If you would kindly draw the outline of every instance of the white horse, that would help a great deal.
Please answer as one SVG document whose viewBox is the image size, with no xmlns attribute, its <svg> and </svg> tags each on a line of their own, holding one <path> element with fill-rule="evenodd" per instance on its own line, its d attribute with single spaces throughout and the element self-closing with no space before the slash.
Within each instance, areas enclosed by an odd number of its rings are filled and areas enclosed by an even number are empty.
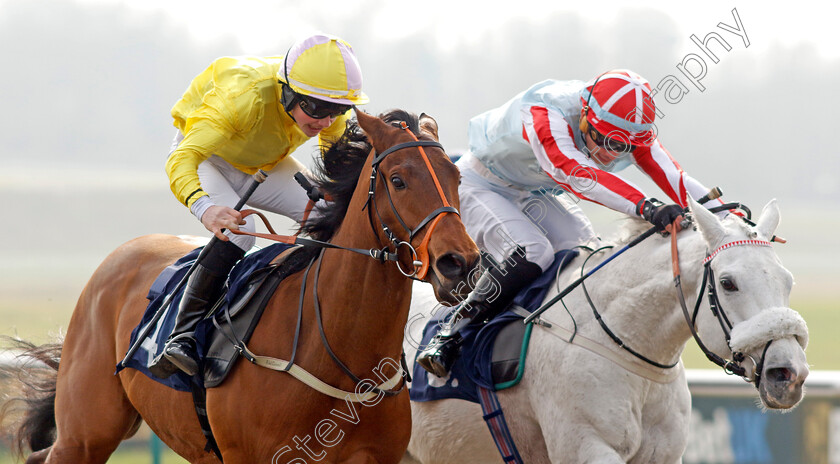
<svg viewBox="0 0 840 464">
<path fill-rule="evenodd" d="M 579 286 L 563 299 L 572 316 L 558 302 L 541 315 L 552 327 L 536 326 L 532 334 L 523 378 L 518 386 L 498 392 L 511 433 L 525 463 L 679 463 L 686 446 L 691 400 L 680 355 L 692 335 L 680 306 L 672 272 L 670 239 L 655 235 L 617 257 L 585 281 L 586 289 L 608 328 L 632 350 L 662 365 L 676 364 L 672 368 L 655 367 L 624 350 L 604 332 Z M 803 383 L 809 372 L 804 351 L 808 335 L 804 320 L 788 305 L 793 279 L 768 244 L 781 218 L 775 200 L 766 205 L 754 228 L 733 216 L 723 221 L 693 201 L 690 206 L 697 230 L 682 230 L 678 235 L 679 261 L 682 268 L 682 285 L 690 312 L 698 294 L 704 299 L 695 323 L 702 343 L 720 357 L 731 361 L 739 352 L 746 355 L 742 363 L 730 366 L 755 383 L 757 372 L 760 377 L 758 392 L 764 407 L 785 410 L 796 405 L 803 396 Z M 404 463 L 502 463 L 482 417 L 480 405 L 459 400 L 445 400 L 430 402 L 412 402 L 413 433 Z M 404 350 L 412 361 L 423 324 L 415 322 L 431 312 L 435 301 L 429 286 L 416 286 Z M 701 288 L 705 257 L 716 252 L 710 263 L 716 285 L 720 309 L 733 327 L 729 343 Z M 546 299 L 580 276 L 585 256 L 580 256 L 558 276 L 556 287 Z M 585 264 L 588 271 L 608 257 L 599 253 Z M 642 232 L 642 222 L 634 221 L 623 231 L 629 234 Z M 572 315 L 578 327 L 573 342 L 569 343 L 573 328 Z"/>
</svg>

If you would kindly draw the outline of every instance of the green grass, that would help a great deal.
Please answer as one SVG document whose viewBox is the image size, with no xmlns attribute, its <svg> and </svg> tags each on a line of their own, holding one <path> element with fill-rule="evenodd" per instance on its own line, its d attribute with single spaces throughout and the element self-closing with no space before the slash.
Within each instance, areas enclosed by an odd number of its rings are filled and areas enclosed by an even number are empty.
<svg viewBox="0 0 840 464">
<path fill-rule="evenodd" d="M 153 464 L 153 459 L 149 448 L 146 443 L 134 442 L 121 446 L 111 457 L 107 462 L 111 464 Z M 170 450 L 166 449 L 162 454 L 160 458 L 160 464 L 183 464 L 188 462 Z M 18 464 L 24 461 L 13 459 L 6 449 L 0 448 L 0 464 Z"/>
</svg>

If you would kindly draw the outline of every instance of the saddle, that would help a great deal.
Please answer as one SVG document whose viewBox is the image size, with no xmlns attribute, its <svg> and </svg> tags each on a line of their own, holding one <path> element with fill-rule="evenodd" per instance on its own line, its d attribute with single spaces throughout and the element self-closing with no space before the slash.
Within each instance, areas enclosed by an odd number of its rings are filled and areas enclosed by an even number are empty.
<svg viewBox="0 0 840 464">
<path fill-rule="evenodd" d="M 410 388 L 411 401 L 431 401 L 453 398 L 480 403 L 478 387 L 496 391 L 513 387 L 520 382 L 524 373 L 525 359 L 533 325 L 522 323 L 523 319 L 540 306 L 556 275 L 579 254 L 574 250 L 562 250 L 555 254 L 555 260 L 547 270 L 519 293 L 508 308 L 485 325 L 466 326 L 461 332 L 464 339 L 461 348 L 461 355 L 453 366 L 449 376 L 441 378 L 429 373 L 415 363 L 413 370 L 413 381 Z M 418 352 L 428 343 L 454 310 L 437 318 L 432 318 L 425 327 Z"/>
<path fill-rule="evenodd" d="M 198 380 L 207 389 L 221 384 L 240 354 L 234 344 L 247 343 L 257 324 L 268 301 L 284 278 L 302 269 L 312 257 L 312 253 L 295 246 L 284 244 L 274 244 L 248 255 L 236 265 L 229 276 L 226 290 L 210 312 L 198 325 L 195 332 L 198 354 L 201 359 L 201 374 L 191 378 L 180 371 L 165 379 L 159 379 L 150 373 L 147 366 L 163 349 L 167 337 L 172 330 L 183 290 L 171 297 L 171 302 L 150 333 L 124 367 L 118 366 L 117 373 L 125 367 L 134 368 L 156 381 L 179 391 L 192 391 Z M 202 248 L 197 248 L 163 270 L 151 287 L 147 297 L 150 302 L 139 325 L 132 332 L 130 343 L 134 343 L 138 335 L 149 322 L 195 261 Z"/>
<path fill-rule="evenodd" d="M 212 388 L 221 384 L 240 355 L 239 346 L 248 342 L 261 317 L 266 305 L 278 286 L 285 278 L 301 269 L 310 260 L 306 253 L 296 253 L 302 246 L 296 246 L 284 250 L 272 260 L 269 266 L 255 271 L 248 280 L 232 303 L 224 305 L 213 313 L 212 320 L 215 330 L 209 330 L 204 340 L 205 352 L 202 365 L 204 384 L 204 388 Z"/>
</svg>

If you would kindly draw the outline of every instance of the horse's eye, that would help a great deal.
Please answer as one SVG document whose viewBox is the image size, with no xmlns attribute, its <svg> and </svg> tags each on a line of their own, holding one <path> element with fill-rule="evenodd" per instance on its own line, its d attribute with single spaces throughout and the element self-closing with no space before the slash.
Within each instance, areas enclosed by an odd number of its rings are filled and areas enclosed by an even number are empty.
<svg viewBox="0 0 840 464">
<path fill-rule="evenodd" d="M 720 279 L 720 281 L 721 287 L 725 290 L 731 292 L 738 291 L 738 287 L 737 286 L 733 280 L 727 277 L 724 277 Z"/>
<path fill-rule="evenodd" d="M 396 189 L 404 189 L 406 186 L 402 179 L 399 176 L 395 175 L 390 178 L 391 182 Z"/>
</svg>

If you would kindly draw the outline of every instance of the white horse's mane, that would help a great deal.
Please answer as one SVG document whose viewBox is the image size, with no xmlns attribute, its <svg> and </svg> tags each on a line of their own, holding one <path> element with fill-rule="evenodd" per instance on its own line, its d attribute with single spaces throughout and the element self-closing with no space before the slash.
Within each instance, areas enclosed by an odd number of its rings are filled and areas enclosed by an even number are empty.
<svg viewBox="0 0 840 464">
<path fill-rule="evenodd" d="M 617 229 L 605 242 L 618 247 L 625 245 L 640 235 L 651 227 L 651 223 L 639 218 L 627 217 L 626 219 L 622 219 L 621 223 Z"/>
</svg>

